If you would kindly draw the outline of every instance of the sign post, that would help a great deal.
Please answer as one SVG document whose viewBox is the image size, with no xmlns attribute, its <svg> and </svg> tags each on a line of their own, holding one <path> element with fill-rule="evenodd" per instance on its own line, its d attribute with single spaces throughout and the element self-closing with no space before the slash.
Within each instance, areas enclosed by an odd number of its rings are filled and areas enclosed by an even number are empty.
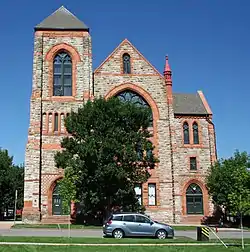
<svg viewBox="0 0 250 252">
<path fill-rule="evenodd" d="M 14 211 L 14 224 L 15 226 L 16 216 L 16 212 L 17 208 L 16 210 L 17 200 L 17 190 L 15 190 L 15 198 Z"/>
</svg>

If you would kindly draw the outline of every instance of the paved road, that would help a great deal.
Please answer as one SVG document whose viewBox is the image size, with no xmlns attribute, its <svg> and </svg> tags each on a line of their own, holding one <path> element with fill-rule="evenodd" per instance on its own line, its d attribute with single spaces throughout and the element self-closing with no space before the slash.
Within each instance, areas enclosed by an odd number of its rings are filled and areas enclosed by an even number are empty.
<svg viewBox="0 0 250 252">
<path fill-rule="evenodd" d="M 25 228 L 27 229 L 0 229 L 0 236 L 33 236 L 54 237 L 67 237 L 68 235 L 68 230 L 45 229 L 29 229 Z M 101 230 L 93 230 L 89 229 L 87 230 L 71 230 L 71 236 L 74 237 L 99 237 L 99 239 L 103 235 Z M 221 238 L 241 239 L 241 232 L 237 231 L 231 231 L 233 232 L 226 231 L 222 231 L 217 233 L 217 235 Z M 196 231 L 176 231 L 175 234 L 176 237 L 188 237 L 194 239 L 196 239 Z M 244 237 L 246 238 L 250 238 L 250 232 L 244 232 Z M 210 235 L 210 239 L 214 239 L 215 237 L 211 232 Z"/>
</svg>

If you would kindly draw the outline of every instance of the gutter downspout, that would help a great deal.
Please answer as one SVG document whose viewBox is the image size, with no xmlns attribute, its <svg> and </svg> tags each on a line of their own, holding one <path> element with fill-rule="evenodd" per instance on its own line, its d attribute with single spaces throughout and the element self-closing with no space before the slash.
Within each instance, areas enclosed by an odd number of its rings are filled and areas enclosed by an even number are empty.
<svg viewBox="0 0 250 252">
<path fill-rule="evenodd" d="M 206 119 L 206 121 L 210 124 L 212 125 L 213 129 L 214 137 L 214 141 L 215 155 L 216 161 L 217 159 L 217 150 L 216 139 L 215 126 L 213 122 L 211 120 L 207 114 Z M 213 165 L 212 159 L 211 144 L 211 140 L 209 135 L 209 143 L 210 155 L 211 165 Z M 208 130 L 208 134 L 210 134 L 209 132 L 209 128 Z"/>
<path fill-rule="evenodd" d="M 175 189 L 174 172 L 174 163 L 173 154 L 172 139 L 171 126 L 170 119 L 170 115 L 169 100 L 168 102 L 168 124 L 170 140 L 170 147 L 171 163 L 171 169 L 172 185 L 172 195 L 173 211 L 173 223 L 176 223 L 176 213 L 174 212 L 176 212 L 175 195 Z"/>
<path fill-rule="evenodd" d="M 43 101 L 42 103 L 43 95 L 43 34 L 42 36 L 42 40 L 41 57 L 42 57 L 41 64 L 41 93 L 40 110 L 40 135 L 39 156 L 39 204 L 40 220 L 41 222 L 42 216 L 41 211 L 41 207 L 42 199 L 41 201 L 42 178 L 42 141 L 43 123 Z"/>
</svg>

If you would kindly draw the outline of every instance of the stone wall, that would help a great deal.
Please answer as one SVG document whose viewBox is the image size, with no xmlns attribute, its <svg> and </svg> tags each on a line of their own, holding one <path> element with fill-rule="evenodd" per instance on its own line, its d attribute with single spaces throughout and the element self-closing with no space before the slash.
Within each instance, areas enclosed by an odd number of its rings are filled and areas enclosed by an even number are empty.
<svg viewBox="0 0 250 252">
<path fill-rule="evenodd" d="M 167 99 L 172 94 L 166 86 L 165 79 L 128 40 L 124 40 L 104 62 L 94 71 L 94 88 L 92 77 L 92 59 L 91 38 L 87 32 L 45 32 L 38 31 L 35 35 L 33 70 L 33 79 L 32 94 L 30 106 L 30 122 L 25 161 L 25 179 L 24 210 L 23 219 L 27 221 L 39 221 L 41 211 L 43 218 L 52 214 L 52 194 L 56 181 L 63 177 L 63 171 L 55 167 L 54 156 L 56 152 L 61 150 L 60 143 L 63 137 L 67 135 L 64 125 L 64 119 L 71 110 L 77 110 L 85 100 L 94 97 L 111 97 L 127 89 L 132 90 L 142 96 L 148 103 L 152 109 L 154 122 L 151 130 L 153 134 L 152 141 L 155 146 L 155 152 L 160 162 L 153 171 L 149 180 L 143 186 L 143 202 L 149 215 L 158 220 L 170 223 L 174 222 L 178 223 L 193 220 L 193 216 L 186 215 L 186 189 L 190 183 L 197 183 L 203 191 L 204 205 L 204 214 L 209 215 L 212 210 L 212 204 L 208 197 L 205 181 L 205 177 L 211 164 L 216 158 L 214 132 L 213 126 L 206 117 L 175 116 L 171 101 Z M 53 82 L 53 57 L 61 50 L 67 50 L 72 58 L 73 95 L 69 97 L 54 97 L 52 92 Z M 188 145 L 183 145 L 183 132 L 182 127 L 185 120 L 191 126 L 194 121 L 198 122 L 200 143 L 195 146 L 192 142 Z M 39 210 L 39 173 L 40 151 L 40 129 L 41 111 L 42 113 L 42 146 L 41 150 L 42 160 L 42 199 L 42 206 Z M 157 206 L 148 206 L 148 183 L 155 183 L 157 191 L 156 196 Z M 127 52 L 131 58 L 131 74 L 123 74 L 122 55 Z M 194 155 L 198 161 L 198 171 L 190 171 L 188 159 Z M 53 129 L 55 113 L 59 115 L 59 129 L 55 133 Z M 42 109 L 41 106 L 41 86 L 43 87 L 42 94 Z M 198 221 L 203 216 L 195 216 Z"/>
<path fill-rule="evenodd" d="M 40 151 L 40 132 L 41 110 L 43 115 L 42 138 L 42 199 L 41 197 L 42 205 L 41 210 L 43 215 L 47 215 L 48 211 L 48 191 L 53 189 L 51 183 L 62 176 L 59 170 L 55 167 L 54 158 L 54 154 L 60 150 L 60 142 L 67 132 L 53 132 L 54 114 L 57 113 L 64 116 L 77 108 L 83 104 L 84 100 L 92 96 L 92 56 L 91 39 L 88 32 L 47 32 L 37 31 L 35 34 L 34 53 L 33 68 L 33 78 L 32 93 L 30 109 L 30 122 L 25 160 L 25 181 L 24 204 L 24 210 L 23 217 L 24 221 L 39 221 L 40 215 L 38 204 L 39 202 L 39 173 Z M 73 94 L 72 97 L 53 97 L 53 59 L 56 53 L 62 50 L 66 50 L 70 55 L 72 59 Z M 63 128 L 63 118 L 60 122 L 60 129 Z M 42 111 L 41 108 L 41 92 L 42 94 Z"/>
</svg>

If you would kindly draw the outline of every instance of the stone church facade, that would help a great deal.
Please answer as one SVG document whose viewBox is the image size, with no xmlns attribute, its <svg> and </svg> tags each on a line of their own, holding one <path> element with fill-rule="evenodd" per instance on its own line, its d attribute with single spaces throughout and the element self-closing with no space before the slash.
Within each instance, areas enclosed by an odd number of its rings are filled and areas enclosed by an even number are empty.
<svg viewBox="0 0 250 252">
<path fill-rule="evenodd" d="M 216 146 L 214 125 L 212 121 L 212 112 L 202 91 L 192 94 L 173 93 L 172 88 L 172 72 L 169 65 L 168 58 L 166 58 L 163 74 L 157 71 L 137 49 L 126 39 L 105 59 L 97 69 L 92 70 L 92 55 L 91 38 L 88 27 L 65 8 L 61 7 L 41 23 L 35 27 L 32 94 L 30 102 L 30 120 L 25 160 L 25 179 L 23 220 L 29 222 L 36 221 L 51 222 L 62 221 L 62 214 L 60 196 L 58 192 L 57 181 L 63 177 L 63 170 L 55 167 L 54 154 L 61 149 L 60 142 L 67 134 L 64 124 L 64 119 L 71 111 L 76 109 L 89 99 L 101 96 L 107 98 L 114 96 L 121 96 L 125 99 L 136 100 L 151 107 L 153 119 L 151 130 L 153 135 L 152 141 L 155 146 L 155 153 L 160 161 L 156 168 L 151 171 L 151 176 L 146 184 L 136 186 L 136 192 L 147 212 L 154 219 L 170 223 L 190 223 L 199 222 L 202 217 L 212 214 L 213 208 L 205 183 L 205 177 L 210 166 L 216 159 Z"/>
</svg>

